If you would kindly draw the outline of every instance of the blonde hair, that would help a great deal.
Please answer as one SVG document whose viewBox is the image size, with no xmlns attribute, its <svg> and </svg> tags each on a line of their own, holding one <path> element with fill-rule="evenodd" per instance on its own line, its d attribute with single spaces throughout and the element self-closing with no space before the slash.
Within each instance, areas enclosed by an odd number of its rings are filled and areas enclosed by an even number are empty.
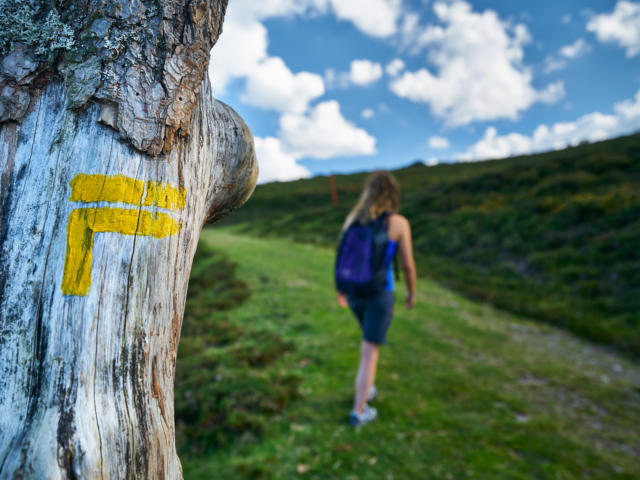
<svg viewBox="0 0 640 480">
<path fill-rule="evenodd" d="M 343 226 L 343 230 L 347 228 L 354 222 L 365 224 L 369 223 L 385 212 L 397 212 L 400 206 L 400 196 L 399 187 L 397 182 L 393 175 L 386 171 L 376 171 L 371 174 L 365 182 L 363 190 L 357 203 L 347 217 Z"/>
</svg>

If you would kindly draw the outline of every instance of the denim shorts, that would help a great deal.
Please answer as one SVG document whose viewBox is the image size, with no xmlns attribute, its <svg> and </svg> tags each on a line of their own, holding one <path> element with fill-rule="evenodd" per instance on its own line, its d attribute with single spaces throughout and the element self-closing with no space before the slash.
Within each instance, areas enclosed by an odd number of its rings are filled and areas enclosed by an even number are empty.
<svg viewBox="0 0 640 480">
<path fill-rule="evenodd" d="M 392 321 L 393 311 L 394 295 L 392 291 L 385 291 L 380 294 L 370 297 L 348 296 L 348 302 L 351 309 L 359 323 L 363 333 L 363 339 L 368 342 L 376 344 L 385 344 L 387 331 Z"/>
</svg>

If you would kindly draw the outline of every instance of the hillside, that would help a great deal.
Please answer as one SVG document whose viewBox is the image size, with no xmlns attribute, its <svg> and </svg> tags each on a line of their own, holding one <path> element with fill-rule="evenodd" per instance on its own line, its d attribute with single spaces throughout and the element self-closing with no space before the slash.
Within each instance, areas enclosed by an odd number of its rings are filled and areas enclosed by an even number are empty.
<svg viewBox="0 0 640 480">
<path fill-rule="evenodd" d="M 387 344 L 381 351 L 377 382 L 379 420 L 358 430 L 347 425 L 361 334 L 350 312 L 337 307 L 331 281 L 332 249 L 296 243 L 283 239 L 263 239 L 235 234 L 235 228 L 204 230 L 192 272 L 176 369 L 175 411 L 181 459 L 186 480 L 219 478 L 227 480 L 268 479 L 407 479 L 552 479 L 630 480 L 639 478 L 640 367 L 635 363 L 556 328 L 525 319 L 470 301 L 423 278 L 418 284 L 416 308 L 407 311 L 398 301 Z M 402 299 L 405 289 L 400 284 L 397 297 Z"/>
<path fill-rule="evenodd" d="M 419 272 L 474 299 L 491 302 L 495 306 L 561 326 L 587 338 L 615 346 L 625 351 L 640 355 L 640 170 L 640 134 L 543 154 L 477 163 L 427 166 L 417 164 L 394 172 L 403 190 L 402 212 L 411 220 Z M 224 223 L 240 225 L 240 231 L 261 236 L 280 236 L 300 241 L 334 246 L 343 220 L 359 192 L 366 174 L 336 175 L 340 204 L 332 208 L 327 177 L 259 186 L 250 201 Z"/>
</svg>

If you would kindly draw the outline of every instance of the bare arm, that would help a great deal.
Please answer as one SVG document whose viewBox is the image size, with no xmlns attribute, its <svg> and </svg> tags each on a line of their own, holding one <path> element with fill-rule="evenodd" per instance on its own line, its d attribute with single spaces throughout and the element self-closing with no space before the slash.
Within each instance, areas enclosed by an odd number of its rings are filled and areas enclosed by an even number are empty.
<svg viewBox="0 0 640 480">
<path fill-rule="evenodd" d="M 395 240 L 398 244 L 400 256 L 401 264 L 408 293 L 406 302 L 407 308 L 412 308 L 415 304 L 416 269 L 414 260 L 410 225 L 407 219 L 400 215 L 396 214 L 391 217 L 390 222 L 389 234 L 391 239 Z"/>
<path fill-rule="evenodd" d="M 337 302 L 340 307 L 344 308 L 348 307 L 348 303 L 347 298 L 345 294 L 341 292 L 337 292 Z"/>
</svg>

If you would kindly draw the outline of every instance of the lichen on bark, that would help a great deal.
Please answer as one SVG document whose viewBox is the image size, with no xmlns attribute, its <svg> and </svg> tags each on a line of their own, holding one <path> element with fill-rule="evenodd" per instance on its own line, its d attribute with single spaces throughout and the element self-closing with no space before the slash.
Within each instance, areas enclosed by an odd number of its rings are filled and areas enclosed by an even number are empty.
<svg viewBox="0 0 640 480">
<path fill-rule="evenodd" d="M 227 0 L 104 0 L 58 1 L 32 0 L 27 2 L 16 0 L 0 0 L 4 7 L 0 12 L 0 31 L 3 35 L 0 45 L 0 121 L 21 121 L 42 85 L 57 78 L 63 81 L 66 88 L 69 108 L 82 109 L 91 100 L 101 105 L 100 121 L 114 128 L 137 149 L 154 156 L 170 151 L 176 137 L 189 135 L 191 114 L 199 94 L 200 85 L 207 72 L 210 51 L 221 31 Z M 36 38 L 38 29 L 43 30 L 48 24 L 48 43 Z M 18 17 L 24 20 L 22 28 L 7 28 Z"/>
</svg>

